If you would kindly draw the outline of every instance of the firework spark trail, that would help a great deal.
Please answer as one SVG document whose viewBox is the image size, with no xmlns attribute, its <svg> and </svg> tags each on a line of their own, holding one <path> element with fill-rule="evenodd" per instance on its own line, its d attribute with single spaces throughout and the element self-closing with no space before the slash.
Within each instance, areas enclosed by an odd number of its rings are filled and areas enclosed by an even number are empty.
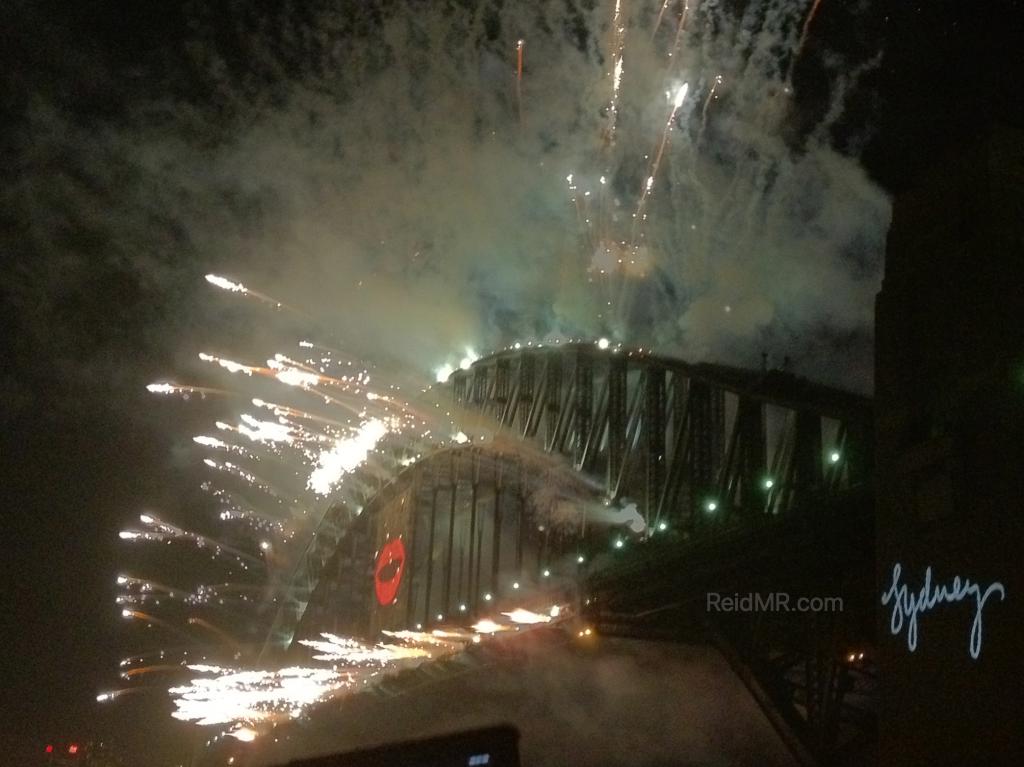
<svg viewBox="0 0 1024 767">
<path fill-rule="evenodd" d="M 148 593 L 153 592 L 159 592 L 172 598 L 183 595 L 182 591 L 155 581 L 148 579 L 134 577 L 122 574 L 117 576 L 116 581 L 117 585 L 124 586 L 129 590 L 136 589 L 140 592 Z"/>
<path fill-rule="evenodd" d="M 313 650 L 313 659 L 332 664 L 332 669 L 293 667 L 277 670 L 241 669 L 207 664 L 169 665 L 161 667 L 179 672 L 182 668 L 208 676 L 194 678 L 187 684 L 170 688 L 176 708 L 173 717 L 201 725 L 231 725 L 233 733 L 244 733 L 244 739 L 255 739 L 271 723 L 300 715 L 310 706 L 379 677 L 384 672 L 454 652 L 469 643 L 480 641 L 480 635 L 508 631 L 511 627 L 486 619 L 473 626 L 474 634 L 464 630 L 404 631 L 386 631 L 382 634 L 403 644 L 381 643 L 371 644 L 325 632 L 317 639 L 298 640 L 300 644 Z M 530 626 L 549 623 L 560 615 L 560 608 L 554 605 L 546 615 L 519 607 L 504 614 L 513 624 Z M 142 674 L 155 667 L 144 667 L 136 672 Z"/>
<path fill-rule="evenodd" d="M 584 205 L 580 200 L 574 174 L 570 173 L 566 177 L 570 194 L 570 198 L 576 213 L 580 233 L 585 236 L 587 249 L 592 252 L 596 246 L 593 236 L 593 230 L 590 224 L 589 216 L 584 209 Z M 590 193 L 588 190 L 584 195 L 584 200 Z"/>
<path fill-rule="evenodd" d="M 349 424 L 309 412 L 301 409 L 263 400 L 259 398 L 253 398 L 251 401 L 254 406 L 266 409 L 279 417 L 288 417 L 339 428 L 347 428 Z M 346 403 L 339 403 L 357 415 L 362 411 L 354 406 Z"/>
<path fill-rule="evenodd" d="M 121 613 L 123 618 L 139 620 L 151 625 L 158 625 L 167 630 L 189 641 L 193 641 L 194 637 L 185 631 L 165 620 L 149 613 L 136 610 L 127 609 L 123 609 Z"/>
<path fill-rule="evenodd" d="M 635 250 L 637 235 L 645 216 L 643 212 L 657 176 L 661 163 L 678 111 L 685 101 L 689 87 L 688 83 L 684 83 L 677 89 L 673 98 L 672 107 L 664 127 L 658 149 L 642 189 L 636 212 L 633 217 L 633 231 L 630 248 Z"/>
<path fill-rule="evenodd" d="M 679 50 L 682 42 L 684 33 L 686 29 L 686 23 L 689 11 L 689 0 L 684 0 L 682 9 L 677 27 L 676 33 L 671 50 L 667 54 L 670 60 L 668 65 L 671 69 L 676 54 Z"/>
<path fill-rule="evenodd" d="M 277 380 L 290 386 L 305 389 L 310 389 L 321 383 L 322 379 L 320 375 L 290 360 L 282 361 L 282 355 L 278 355 L 273 359 L 267 360 L 267 367 L 273 371 L 273 375 Z"/>
<path fill-rule="evenodd" d="M 298 346 L 301 348 L 310 349 L 319 349 L 334 354 L 344 354 L 341 350 L 315 342 L 304 339 L 298 342 Z"/>
<path fill-rule="evenodd" d="M 247 376 L 251 376 L 255 373 L 263 373 L 265 369 L 239 363 L 237 362 L 201 352 L 198 356 L 200 360 L 216 364 L 225 369 L 231 373 L 242 373 Z"/>
<path fill-rule="evenodd" d="M 611 97 L 608 106 L 608 120 L 605 136 L 605 143 L 608 148 L 614 143 L 617 123 L 621 83 L 624 68 L 625 26 L 622 17 L 622 0 L 615 0 L 615 4 L 612 22 L 612 39 L 610 44 L 612 67 L 607 74 L 611 79 L 612 87 Z"/>
<path fill-rule="evenodd" d="M 177 709 L 171 715 L 177 719 L 204 725 L 232 724 L 236 728 L 233 732 L 251 731 L 254 726 L 298 716 L 307 707 L 323 700 L 343 688 L 354 686 L 353 674 L 330 669 L 291 667 L 274 670 L 243 670 L 203 664 L 188 665 L 190 671 L 214 676 L 193 678 L 188 684 L 169 689 Z"/>
<path fill-rule="evenodd" d="M 165 688 L 158 686 L 133 686 L 133 687 L 111 690 L 97 694 L 96 698 L 96 702 L 101 703 L 109 702 L 128 694 L 136 693 L 148 690 L 161 689 Z"/>
<path fill-rule="evenodd" d="M 435 629 L 429 632 L 407 630 L 393 631 L 383 630 L 382 634 L 395 639 L 420 645 L 426 645 L 453 650 L 462 646 L 467 642 L 472 641 L 474 635 L 470 632 Z"/>
<path fill-rule="evenodd" d="M 146 386 L 146 390 L 151 393 L 164 395 L 181 394 L 186 397 L 190 394 L 198 394 L 204 398 L 208 395 L 227 395 L 231 393 L 223 389 L 185 385 L 180 385 L 167 382 L 150 383 Z"/>
<path fill-rule="evenodd" d="M 510 630 L 510 627 L 498 623 L 490 619 L 483 619 L 472 625 L 472 629 L 479 634 L 493 634 L 498 632 Z"/>
<path fill-rule="evenodd" d="M 523 120 L 522 95 L 522 84 L 524 57 L 524 48 L 525 42 L 523 39 L 519 39 L 516 46 L 517 58 L 516 95 L 517 108 L 519 121 L 521 126 Z"/>
<path fill-rule="evenodd" d="M 240 445 L 225 442 L 215 437 L 204 435 L 198 435 L 193 437 L 193 442 L 203 447 L 216 450 L 220 450 L 231 453 L 237 454 L 250 460 L 258 462 L 262 460 L 260 456 L 247 449 Z"/>
<path fill-rule="evenodd" d="M 786 85 L 791 85 L 793 73 L 796 65 L 805 47 L 811 25 L 817 14 L 822 0 L 813 0 L 812 4 L 802 27 L 800 38 L 789 64 L 785 78 Z"/>
<path fill-rule="evenodd" d="M 371 419 L 360 426 L 355 434 L 345 439 L 338 439 L 330 449 L 322 450 L 317 460 L 317 466 L 310 475 L 307 484 L 308 488 L 320 495 L 326 495 L 336 486 L 343 476 L 349 473 L 365 461 L 369 453 L 389 430 L 386 423 L 378 419 Z"/>
<path fill-rule="evenodd" d="M 248 508 L 248 502 L 239 501 L 235 495 L 229 491 L 218 488 L 210 490 L 211 494 L 223 504 L 221 509 L 218 513 L 218 518 L 222 521 L 242 520 L 254 529 L 263 532 L 269 532 L 290 537 L 291 533 L 286 533 L 287 527 L 279 517 Z M 281 509 L 277 507 L 274 511 L 280 513 Z"/>
<path fill-rule="evenodd" d="M 245 729 L 247 739 L 256 738 L 267 723 L 297 717 L 308 707 L 359 683 L 366 684 L 387 669 L 397 669 L 409 662 L 418 662 L 434 656 L 435 650 L 450 651 L 457 646 L 451 640 L 454 632 L 433 632 L 430 636 L 409 632 L 383 632 L 406 644 L 367 644 L 351 638 L 323 632 L 318 640 L 299 640 L 301 644 L 315 651 L 314 659 L 332 663 L 332 669 L 292 667 L 274 671 L 237 669 L 204 664 L 186 666 L 191 671 L 214 676 L 193 679 L 186 685 L 169 689 L 177 709 L 172 716 L 202 725 L 229 724 L 237 731 Z"/>
<path fill-rule="evenodd" d="M 664 0 L 659 11 L 651 36 L 651 40 L 653 41 L 660 26 L 664 15 L 668 7 L 672 0 Z"/>
<path fill-rule="evenodd" d="M 298 311 L 269 296 L 259 292 L 251 290 L 240 283 L 234 282 L 224 277 L 213 274 L 207 274 L 205 277 L 206 281 L 217 288 L 230 292 L 238 293 L 245 296 L 249 296 L 275 309 L 287 309 L 291 311 Z"/>
<path fill-rule="evenodd" d="M 501 613 L 514 623 L 530 625 L 550 623 L 553 619 L 551 614 L 546 615 L 530 611 L 523 608 L 516 608 L 514 611 Z"/>
<path fill-rule="evenodd" d="M 188 618 L 188 624 L 199 626 L 207 630 L 222 640 L 226 645 L 236 650 L 241 650 L 242 646 L 235 637 L 233 637 L 225 631 L 207 620 L 197 616 L 192 616 Z"/>
<path fill-rule="evenodd" d="M 228 461 L 218 462 L 207 457 L 202 462 L 210 468 L 236 477 L 244 481 L 247 485 L 264 493 L 274 498 L 280 502 L 284 502 L 283 496 L 271 485 L 256 475 L 239 466 Z"/>
<path fill-rule="evenodd" d="M 722 84 L 722 77 L 719 73 L 713 79 L 711 88 L 709 90 L 701 111 L 701 118 L 700 127 L 693 145 L 698 148 L 701 144 L 707 125 L 708 111 L 710 103 L 715 96 L 717 87 Z"/>
<path fill-rule="evenodd" d="M 192 645 L 169 648 L 162 648 L 124 658 L 119 662 L 118 667 L 121 668 L 130 667 L 136 664 L 145 663 L 150 659 L 156 659 L 163 660 L 172 655 L 178 656 L 179 655 L 183 658 L 187 658 L 188 654 L 195 651 Z"/>
<path fill-rule="evenodd" d="M 191 542 L 199 549 L 210 549 L 214 555 L 229 554 L 245 567 L 244 561 L 256 563 L 262 565 L 263 560 L 207 536 L 187 530 L 166 522 L 150 514 L 141 514 L 140 521 L 145 525 L 153 529 L 141 532 L 127 530 L 119 532 L 119 537 L 123 540 L 133 541 L 138 540 L 163 542 L 169 540 L 178 540 Z"/>
<path fill-rule="evenodd" d="M 296 436 L 288 425 L 271 421 L 261 421 L 250 414 L 243 413 L 239 416 L 242 423 L 236 426 L 219 421 L 215 422 L 215 426 L 221 430 L 239 433 L 255 442 L 292 444 L 295 440 Z"/>
<path fill-rule="evenodd" d="M 348 390 L 354 387 L 364 386 L 369 383 L 369 375 L 363 371 L 354 377 L 334 378 L 320 374 L 310 368 L 283 355 L 279 354 L 268 360 L 266 367 L 246 364 L 206 353 L 199 353 L 199 360 L 216 364 L 231 373 L 241 373 L 247 376 L 258 375 L 274 379 L 289 386 L 307 390 L 315 390 L 316 385 L 327 384 Z M 323 396 L 318 390 L 317 395 Z"/>
<path fill-rule="evenodd" d="M 431 657 L 431 653 L 427 650 L 419 647 L 389 644 L 368 645 L 351 638 L 342 637 L 326 632 L 320 634 L 322 640 L 299 640 L 300 644 L 310 648 L 320 654 L 313 655 L 313 659 L 334 663 L 343 663 L 349 666 L 374 666 L 385 667 L 399 660 Z"/>
<path fill-rule="evenodd" d="M 158 664 L 141 667 L 132 668 L 120 673 L 123 679 L 129 680 L 135 677 L 148 674 L 164 672 L 175 673 L 179 673 L 185 670 L 185 663 L 179 664 Z"/>
<path fill-rule="evenodd" d="M 264 589 L 263 585 L 255 584 L 231 582 L 216 584 L 201 584 L 185 599 L 189 604 L 198 605 L 206 604 L 221 597 L 225 593 L 252 591 L 260 591 Z"/>
</svg>

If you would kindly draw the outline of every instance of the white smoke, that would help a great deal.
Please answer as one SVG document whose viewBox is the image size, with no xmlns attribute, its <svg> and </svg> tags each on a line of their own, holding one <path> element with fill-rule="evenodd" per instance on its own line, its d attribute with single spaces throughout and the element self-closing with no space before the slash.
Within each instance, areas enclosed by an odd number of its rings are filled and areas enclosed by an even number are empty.
<svg viewBox="0 0 1024 767">
<path fill-rule="evenodd" d="M 365 350 L 382 349 L 425 370 L 470 343 L 483 352 L 514 339 L 597 334 L 687 357 L 751 364 L 763 349 L 798 360 L 803 372 L 828 374 L 831 338 L 847 339 L 845 353 L 866 360 L 890 203 L 852 158 L 838 152 L 828 139 L 856 79 L 842 73 L 872 63 L 832 61 L 833 95 L 817 124 L 795 131 L 798 108 L 786 79 L 808 4 L 799 0 L 775 0 L 749 6 L 739 17 L 717 2 L 691 2 L 687 26 L 671 59 L 677 20 L 670 12 L 652 39 L 655 4 L 628 6 L 616 143 L 606 148 L 611 2 L 472 4 L 311 4 L 303 11 L 265 18 L 197 9 L 184 50 L 198 98 L 171 98 L 155 80 L 151 98 L 133 104 L 127 123 L 84 129 L 72 117 L 40 103 L 31 115 L 36 156 L 67 152 L 82 168 L 64 179 L 29 176 L 16 193 L 39 226 L 32 228 L 42 247 L 61 248 L 51 230 L 56 208 L 72 211 L 78 226 L 94 226 L 147 282 L 166 285 L 188 251 L 203 271 L 224 272 L 322 319 L 323 325 Z M 572 173 L 580 194 L 604 188 L 607 226 L 626 237 L 666 116 L 683 83 L 687 85 L 646 210 L 637 274 L 607 280 L 590 269 L 594 254 L 564 181 Z M 525 66 L 519 98 L 516 91 L 515 44 L 525 39 Z"/>
</svg>

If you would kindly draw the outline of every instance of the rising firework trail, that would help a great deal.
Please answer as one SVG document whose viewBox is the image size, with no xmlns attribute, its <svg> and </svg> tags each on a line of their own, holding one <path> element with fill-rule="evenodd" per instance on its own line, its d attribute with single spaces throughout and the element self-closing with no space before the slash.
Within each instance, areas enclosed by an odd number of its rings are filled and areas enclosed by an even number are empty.
<svg viewBox="0 0 1024 767">
<path fill-rule="evenodd" d="M 822 0 L 813 0 L 809 11 L 802 27 L 800 37 L 788 67 L 785 79 L 787 86 L 791 88 L 793 72 L 806 44 L 808 38 L 811 25 L 817 14 Z"/>
<path fill-rule="evenodd" d="M 522 86 L 525 40 L 519 39 L 516 46 L 517 63 L 516 78 L 516 97 L 518 116 L 521 124 L 523 119 L 522 96 Z"/>
<path fill-rule="evenodd" d="M 665 150 L 669 142 L 670 134 L 675 124 L 677 112 L 682 106 L 687 96 L 689 88 L 688 83 L 684 83 L 676 89 L 671 104 L 671 108 L 663 130 L 660 141 L 648 174 L 644 182 L 633 218 L 633 235 L 630 248 L 635 248 L 637 244 L 637 234 L 645 218 L 644 208 L 654 186 Z"/>
</svg>

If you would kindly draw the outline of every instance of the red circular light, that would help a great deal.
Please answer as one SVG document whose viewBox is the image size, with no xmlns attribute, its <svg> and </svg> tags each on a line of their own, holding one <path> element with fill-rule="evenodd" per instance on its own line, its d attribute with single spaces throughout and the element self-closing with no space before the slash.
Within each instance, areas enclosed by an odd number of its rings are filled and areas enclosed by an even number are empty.
<svg viewBox="0 0 1024 767">
<path fill-rule="evenodd" d="M 395 600 L 400 585 L 406 557 L 404 545 L 400 538 L 396 538 L 387 542 L 381 550 L 376 562 L 374 577 L 376 597 L 380 605 L 389 605 Z"/>
</svg>

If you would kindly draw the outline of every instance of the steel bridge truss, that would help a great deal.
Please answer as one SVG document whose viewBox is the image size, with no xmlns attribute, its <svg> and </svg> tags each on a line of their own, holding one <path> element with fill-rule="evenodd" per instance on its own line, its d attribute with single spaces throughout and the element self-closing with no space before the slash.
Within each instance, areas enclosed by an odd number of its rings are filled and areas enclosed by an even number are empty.
<svg viewBox="0 0 1024 767">
<path fill-rule="evenodd" d="M 648 354 L 600 349 L 593 344 L 523 349 L 502 353 L 478 361 L 468 370 L 456 371 L 449 381 L 457 406 L 491 415 L 502 430 L 568 458 L 575 469 L 602 481 L 608 502 L 635 501 L 650 530 L 682 523 L 694 529 L 712 520 L 719 525 L 783 514 L 801 506 L 807 495 L 839 492 L 869 475 L 871 462 L 871 412 L 868 400 L 776 371 L 760 373 L 713 365 L 694 365 Z"/>
</svg>

